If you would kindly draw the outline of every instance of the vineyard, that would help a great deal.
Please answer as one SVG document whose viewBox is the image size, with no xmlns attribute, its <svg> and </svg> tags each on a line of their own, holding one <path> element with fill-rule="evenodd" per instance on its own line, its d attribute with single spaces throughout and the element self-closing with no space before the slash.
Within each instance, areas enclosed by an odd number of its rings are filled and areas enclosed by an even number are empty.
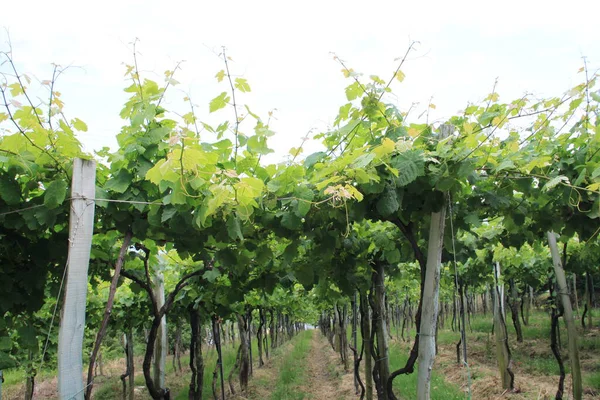
<svg viewBox="0 0 600 400">
<path fill-rule="evenodd" d="M 48 80 L 37 80 L 20 70 L 11 50 L 0 53 L 0 399 L 364 399 L 590 399 L 600 397 L 600 327 L 597 298 L 600 273 L 600 92 L 596 87 L 598 76 L 585 62 L 576 75 L 581 83 L 556 97 L 539 98 L 531 94 L 503 103 L 495 87 L 480 104 L 471 104 L 442 123 L 425 121 L 393 104 L 393 86 L 401 92 L 405 65 L 413 45 L 384 78 L 357 72 L 342 59 L 334 57 L 348 83 L 331 129 L 316 134 L 323 151 L 305 155 L 305 138 L 299 138 L 284 162 L 268 165 L 271 114 L 260 116 L 245 101 L 252 84 L 234 68 L 224 48 L 220 55 L 222 68 L 214 77 L 223 88 L 208 104 L 194 104 L 194 99 L 175 90 L 180 63 L 164 73 L 164 81 L 151 80 L 141 72 L 134 43 L 131 61 L 125 68 L 127 101 L 119 114 L 124 124 L 117 135 L 118 149 L 85 153 L 79 138 L 92 134 L 84 121 L 70 115 L 59 90 L 63 67 L 54 64 Z M 185 109 L 169 109 L 173 96 Z"/>
</svg>

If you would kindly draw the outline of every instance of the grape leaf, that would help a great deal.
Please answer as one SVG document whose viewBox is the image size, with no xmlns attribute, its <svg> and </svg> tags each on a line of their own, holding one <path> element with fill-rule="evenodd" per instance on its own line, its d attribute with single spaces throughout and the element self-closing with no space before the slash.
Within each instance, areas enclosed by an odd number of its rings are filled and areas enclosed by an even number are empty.
<svg viewBox="0 0 600 400">
<path fill-rule="evenodd" d="M 223 92 L 218 96 L 209 102 L 209 112 L 211 113 L 216 111 L 225 107 L 230 100 L 230 98 L 227 93 L 228 92 Z"/>
<path fill-rule="evenodd" d="M 21 192 L 18 183 L 14 180 L 6 176 L 0 176 L 0 197 L 9 205 L 15 205 L 20 203 Z"/>
<path fill-rule="evenodd" d="M 385 191 L 377 202 L 376 207 L 377 211 L 384 217 L 390 216 L 398 210 L 400 206 L 397 197 L 395 190 L 393 190 L 389 189 Z"/>
<path fill-rule="evenodd" d="M 62 180 L 55 180 L 48 185 L 44 194 L 44 204 L 50 209 L 55 208 L 62 204 L 66 197 L 67 189 L 67 183 Z"/>
</svg>

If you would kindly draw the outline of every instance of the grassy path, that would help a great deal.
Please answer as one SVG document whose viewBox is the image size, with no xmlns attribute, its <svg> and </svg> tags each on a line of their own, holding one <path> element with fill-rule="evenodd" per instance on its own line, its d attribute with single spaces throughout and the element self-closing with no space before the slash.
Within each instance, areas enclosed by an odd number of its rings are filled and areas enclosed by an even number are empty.
<svg viewBox="0 0 600 400">
<path fill-rule="evenodd" d="M 262 368 L 254 370 L 254 376 L 249 385 L 249 392 L 244 399 L 261 400 L 265 399 L 276 400 L 339 400 L 355 398 L 351 374 L 342 370 L 338 356 L 331 348 L 325 338 L 316 330 L 302 332 L 275 352 L 274 357 Z"/>
</svg>

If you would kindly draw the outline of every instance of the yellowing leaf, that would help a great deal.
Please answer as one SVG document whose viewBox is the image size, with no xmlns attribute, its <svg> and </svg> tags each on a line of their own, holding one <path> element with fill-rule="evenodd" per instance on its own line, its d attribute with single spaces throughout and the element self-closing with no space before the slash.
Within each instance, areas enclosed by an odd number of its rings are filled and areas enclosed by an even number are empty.
<svg viewBox="0 0 600 400">
<path fill-rule="evenodd" d="M 395 75 L 395 77 L 399 82 L 403 82 L 404 78 L 405 80 L 405 75 L 402 71 L 398 70 Z"/>
<path fill-rule="evenodd" d="M 160 159 L 152 168 L 147 171 L 145 178 L 151 182 L 157 185 L 163 180 L 172 182 L 176 182 L 179 178 L 179 174 L 174 170 L 173 165 L 174 160 L 172 159 L 164 160 L 166 159 Z"/>
<path fill-rule="evenodd" d="M 596 182 L 596 183 L 591 184 L 587 186 L 587 189 L 591 191 L 595 191 L 596 192 L 600 190 L 600 182 Z"/>
<path fill-rule="evenodd" d="M 224 79 L 225 75 L 225 71 L 224 70 L 220 70 L 215 76 L 216 77 L 218 82 L 220 82 Z"/>
<path fill-rule="evenodd" d="M 463 125 L 463 131 L 468 135 L 472 134 L 474 129 L 473 128 L 473 124 L 471 123 L 465 122 Z"/>
<path fill-rule="evenodd" d="M 227 92 L 222 92 L 221 94 L 212 100 L 211 101 L 209 105 L 209 112 L 214 112 L 225 107 L 229 101 L 231 99 L 230 98 L 227 94 Z"/>
<path fill-rule="evenodd" d="M 12 96 L 18 96 L 24 93 L 23 92 L 21 85 L 18 83 L 14 83 L 7 86 L 10 90 Z"/>
<path fill-rule="evenodd" d="M 410 128 L 409 128 L 407 132 L 409 136 L 413 137 L 413 138 L 418 136 L 420 133 L 421 132 L 417 129 L 412 127 Z"/>
<path fill-rule="evenodd" d="M 344 77 L 348 78 L 348 77 L 352 76 L 352 75 L 354 71 L 353 69 L 348 69 L 344 68 L 343 70 L 342 68 L 342 71 L 344 75 Z"/>
<path fill-rule="evenodd" d="M 296 157 L 303 152 L 303 148 L 302 147 L 296 148 L 294 147 L 289 150 L 289 154 L 293 156 L 294 157 Z"/>
<path fill-rule="evenodd" d="M 505 119 L 499 116 L 493 118 L 492 123 L 493 126 L 500 127 L 503 123 Z"/>
<path fill-rule="evenodd" d="M 259 196 L 262 192 L 264 188 L 264 182 L 258 178 L 250 177 L 245 177 L 240 180 L 240 182 L 236 183 L 234 186 L 236 190 L 238 202 L 243 205 L 252 205 L 256 204 L 254 199 Z"/>
<path fill-rule="evenodd" d="M 86 124 L 81 120 L 78 118 L 74 118 L 71 122 L 71 123 L 76 130 L 84 132 L 87 132 L 88 128 Z"/>
<path fill-rule="evenodd" d="M 333 176 L 323 181 L 316 184 L 315 187 L 319 190 L 320 190 L 327 186 L 331 183 L 334 183 L 339 181 L 343 178 L 339 176 Z"/>
<path fill-rule="evenodd" d="M 429 108 L 434 109 L 436 109 L 436 105 L 432 103 L 430 103 L 429 106 Z"/>
<path fill-rule="evenodd" d="M 236 78 L 235 81 L 235 87 L 242 92 L 249 92 L 252 90 L 251 89 L 246 79 L 244 78 Z"/>
<path fill-rule="evenodd" d="M 382 157 L 393 152 L 395 149 L 395 142 L 388 138 L 384 138 L 382 141 L 381 145 L 375 147 L 373 151 L 378 157 Z"/>
<path fill-rule="evenodd" d="M 352 196 L 354 198 L 359 202 L 363 200 L 363 194 L 354 187 L 354 186 L 346 184 L 345 187 L 346 189 Z"/>
</svg>

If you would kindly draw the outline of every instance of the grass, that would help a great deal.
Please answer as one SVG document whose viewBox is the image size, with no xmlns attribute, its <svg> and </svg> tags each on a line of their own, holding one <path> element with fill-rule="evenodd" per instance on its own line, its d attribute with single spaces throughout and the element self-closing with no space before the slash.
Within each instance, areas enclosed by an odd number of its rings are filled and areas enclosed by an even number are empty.
<svg viewBox="0 0 600 400">
<path fill-rule="evenodd" d="M 600 371 L 597 371 L 593 373 L 588 375 L 586 379 L 586 385 L 590 387 L 596 391 L 600 391 Z"/>
<path fill-rule="evenodd" d="M 443 374 L 437 373 L 434 368 L 431 379 L 431 400 L 460 400 L 465 398 L 465 396 L 456 385 L 445 381 Z M 413 399 L 417 398 L 417 371 L 418 365 L 415 365 L 415 372 L 409 375 L 402 375 L 397 377 L 394 382 L 395 393 L 405 399 Z M 408 351 L 405 345 L 395 342 L 390 347 L 390 370 L 393 371 L 404 366 L 408 358 Z"/>
<path fill-rule="evenodd" d="M 311 339 L 312 335 L 312 331 L 305 331 L 300 333 L 297 337 L 293 339 L 294 343 L 293 349 L 286 354 L 278 367 L 280 371 L 271 396 L 271 400 L 301 400 L 306 398 L 306 394 L 302 392 L 298 391 L 298 387 L 302 385 L 306 377 L 306 358 L 309 352 Z"/>
<path fill-rule="evenodd" d="M 446 381 L 441 373 L 436 371 L 434 366 L 431 379 L 431 400 L 461 400 L 466 397 L 457 386 Z M 395 378 L 394 383 L 394 393 L 401 398 L 406 399 L 412 399 L 417 398 L 417 373 L 418 363 L 415 363 L 415 370 L 412 374 L 406 375 L 401 375 Z M 406 343 L 402 343 L 395 340 L 391 340 L 389 349 L 390 371 L 397 370 L 405 365 L 410 351 L 409 345 L 412 346 L 412 342 Z M 360 326 L 357 333 L 359 346 L 361 342 Z M 349 327 L 349 342 L 351 343 L 351 327 Z M 364 374 L 364 360 L 361 364 L 361 370 Z M 415 331 L 411 328 L 411 341 Z M 374 388 L 374 397 L 376 397 L 376 392 Z M 391 332 L 395 333 L 395 329 Z"/>
</svg>

